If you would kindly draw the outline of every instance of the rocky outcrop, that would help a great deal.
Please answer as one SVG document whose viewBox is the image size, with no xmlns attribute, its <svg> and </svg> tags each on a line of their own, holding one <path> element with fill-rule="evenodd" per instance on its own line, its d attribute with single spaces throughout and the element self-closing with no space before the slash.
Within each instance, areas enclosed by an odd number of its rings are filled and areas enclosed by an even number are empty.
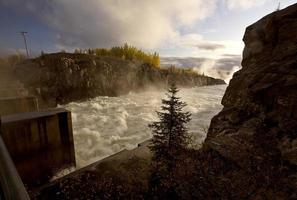
<svg viewBox="0 0 297 200">
<path fill-rule="evenodd" d="M 210 162 L 219 160 L 222 165 L 221 170 L 215 173 L 214 185 L 224 184 L 228 191 L 227 199 L 297 199 L 297 72 L 297 3 L 285 9 L 270 14 L 247 28 L 243 39 L 245 46 L 243 54 L 242 69 L 235 73 L 222 100 L 223 110 L 212 119 L 206 140 L 203 147 L 204 154 L 208 154 Z"/>
<path fill-rule="evenodd" d="M 108 96 L 115 96 L 128 93 L 128 92 L 142 90 L 147 87 L 154 87 L 158 88 L 163 87 L 171 80 L 174 80 L 179 86 L 186 87 L 219 84 L 226 84 L 223 80 L 213 78 L 200 75 L 188 70 L 182 70 L 174 68 L 170 69 L 160 69 L 148 64 L 142 63 L 139 61 L 130 61 L 119 58 L 98 56 L 83 54 L 55 53 L 57 54 L 47 54 L 35 59 L 28 60 L 18 65 L 15 70 L 17 75 L 32 95 L 36 95 L 43 106 L 56 106 L 56 104 L 61 104 L 93 97 L 101 95 Z"/>
</svg>

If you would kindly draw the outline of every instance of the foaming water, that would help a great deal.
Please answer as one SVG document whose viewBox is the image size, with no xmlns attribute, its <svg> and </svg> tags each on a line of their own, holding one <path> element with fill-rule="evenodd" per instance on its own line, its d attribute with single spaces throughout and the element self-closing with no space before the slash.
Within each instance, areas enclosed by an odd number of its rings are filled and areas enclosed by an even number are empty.
<svg viewBox="0 0 297 200">
<path fill-rule="evenodd" d="M 165 97 L 165 92 L 155 91 L 148 91 L 141 93 L 132 93 L 118 97 L 99 97 L 83 102 L 78 103 L 74 102 L 64 106 L 64 107 L 72 112 L 73 129 L 74 135 L 75 152 L 78 167 L 82 167 L 93 162 L 120 151 L 123 149 L 130 149 L 134 148 L 140 143 L 151 138 L 151 131 L 148 127 L 148 124 L 158 119 L 155 111 L 160 109 L 161 103 L 161 99 Z M 180 90 L 179 95 L 183 101 L 188 104 L 183 111 L 189 111 L 192 115 L 192 120 L 188 125 L 189 131 L 193 136 L 196 145 L 198 146 L 202 143 L 206 136 L 205 130 L 209 125 L 211 118 L 222 109 L 220 102 L 226 88 L 226 85 L 210 86 L 192 88 Z"/>
</svg>

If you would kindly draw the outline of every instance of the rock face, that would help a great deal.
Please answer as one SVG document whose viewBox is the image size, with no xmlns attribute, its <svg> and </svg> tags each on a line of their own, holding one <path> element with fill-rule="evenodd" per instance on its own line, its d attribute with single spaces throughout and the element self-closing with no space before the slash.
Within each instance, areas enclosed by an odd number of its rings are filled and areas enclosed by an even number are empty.
<svg viewBox="0 0 297 200">
<path fill-rule="evenodd" d="M 129 93 L 127 92 L 142 90 L 147 87 L 163 88 L 171 80 L 175 80 L 178 85 L 182 87 L 187 87 L 220 84 L 226 84 L 223 80 L 213 78 L 205 76 L 199 75 L 191 71 L 181 70 L 173 68 L 171 69 L 160 69 L 147 64 L 142 63 L 138 61 L 130 61 L 118 58 L 104 57 L 100 57 L 92 55 L 80 54 L 58 53 L 54 54 L 47 54 L 35 59 L 28 60 L 18 65 L 15 70 L 18 77 L 29 91 L 29 93 L 38 96 L 42 106 L 56 106 L 56 104 L 61 104 L 93 97 L 101 95 L 108 96 L 115 96 Z"/>
<path fill-rule="evenodd" d="M 224 107 L 222 111 L 212 119 L 207 138 L 203 147 L 203 151 L 211 156 L 211 160 L 219 160 L 223 165 L 222 169 L 216 176 L 230 181 L 216 182 L 225 183 L 230 193 L 229 199 L 297 199 L 297 33 L 297 3 L 285 9 L 270 14 L 247 28 L 243 39 L 245 46 L 243 54 L 242 69 L 235 73 L 222 100 Z"/>
</svg>

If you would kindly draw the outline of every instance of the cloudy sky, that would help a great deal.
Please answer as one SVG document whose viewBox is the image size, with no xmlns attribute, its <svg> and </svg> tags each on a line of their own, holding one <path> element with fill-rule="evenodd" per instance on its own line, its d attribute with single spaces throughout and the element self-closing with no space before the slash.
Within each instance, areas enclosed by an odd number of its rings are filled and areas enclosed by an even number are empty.
<svg viewBox="0 0 297 200">
<path fill-rule="evenodd" d="M 31 54 L 36 55 L 42 51 L 51 52 L 62 50 L 73 51 L 74 48 L 110 47 L 116 45 L 120 45 L 126 42 L 148 51 L 158 51 L 163 58 L 162 63 L 167 64 L 171 62 L 180 65 L 195 65 L 199 68 L 206 66 L 205 73 L 209 73 L 214 68 L 226 69 L 231 70 L 240 67 L 240 57 L 243 47 L 241 40 L 246 26 L 256 21 L 267 14 L 277 9 L 279 1 L 282 8 L 297 2 L 292 0 L 172 0 L 41 0 L 0 0 L 0 54 L 11 53 L 18 51 L 23 51 L 24 47 L 19 31 L 28 31 L 28 41 Z M 174 61 L 169 57 L 177 57 Z M 226 76 L 229 72 L 224 72 Z M 190 59 L 186 61 L 185 57 Z"/>
</svg>

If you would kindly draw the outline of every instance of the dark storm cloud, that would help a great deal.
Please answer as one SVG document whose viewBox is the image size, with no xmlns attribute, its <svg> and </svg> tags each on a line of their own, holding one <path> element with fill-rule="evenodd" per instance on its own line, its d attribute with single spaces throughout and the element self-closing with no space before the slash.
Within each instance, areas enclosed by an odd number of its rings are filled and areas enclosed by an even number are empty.
<svg viewBox="0 0 297 200">
<path fill-rule="evenodd" d="M 33 14 L 45 24 L 55 30 L 57 34 L 56 40 L 58 48 L 74 48 L 79 47 L 83 48 L 90 47 L 107 47 L 115 45 L 120 45 L 126 42 L 142 48 L 151 49 L 156 48 L 180 34 L 182 28 L 191 26 L 198 21 L 210 16 L 216 8 L 217 4 L 217 0 L 209 0 L 207 4 L 202 0 L 192 0 L 185 3 L 184 0 L 171 0 L 169 4 L 168 1 L 150 0 L 81 0 L 0 0 L 0 5 L 7 6 L 14 9 L 18 12 Z"/>
</svg>

